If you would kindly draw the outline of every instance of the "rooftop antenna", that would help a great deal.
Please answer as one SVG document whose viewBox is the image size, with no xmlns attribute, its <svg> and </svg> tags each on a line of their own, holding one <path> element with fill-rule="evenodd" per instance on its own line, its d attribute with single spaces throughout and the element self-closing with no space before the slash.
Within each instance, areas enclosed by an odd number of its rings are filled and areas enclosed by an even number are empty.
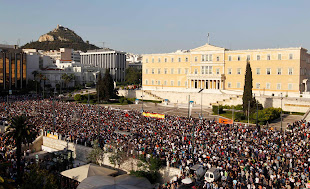
<svg viewBox="0 0 310 189">
<path fill-rule="evenodd" d="M 209 42 L 209 38 L 210 36 L 208 32 L 207 36 L 208 40 L 208 44 L 211 44 Z"/>
</svg>

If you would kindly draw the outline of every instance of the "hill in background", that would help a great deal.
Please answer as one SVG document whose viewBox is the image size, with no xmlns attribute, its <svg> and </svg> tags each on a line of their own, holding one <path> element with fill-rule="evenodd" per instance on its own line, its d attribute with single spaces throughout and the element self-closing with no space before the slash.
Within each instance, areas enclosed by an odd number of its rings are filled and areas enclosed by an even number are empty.
<svg viewBox="0 0 310 189">
<path fill-rule="evenodd" d="M 49 50 L 56 50 L 60 48 L 71 48 L 75 50 L 80 50 L 85 52 L 88 50 L 98 49 L 100 48 L 88 42 L 88 41 L 84 42 L 82 38 L 76 34 L 73 30 L 71 30 L 68 28 L 58 25 L 57 24 L 57 28 L 47 33 L 48 34 L 41 35 L 38 41 L 28 43 L 21 47 L 21 48 L 26 49 L 35 49 L 48 51 Z"/>
</svg>

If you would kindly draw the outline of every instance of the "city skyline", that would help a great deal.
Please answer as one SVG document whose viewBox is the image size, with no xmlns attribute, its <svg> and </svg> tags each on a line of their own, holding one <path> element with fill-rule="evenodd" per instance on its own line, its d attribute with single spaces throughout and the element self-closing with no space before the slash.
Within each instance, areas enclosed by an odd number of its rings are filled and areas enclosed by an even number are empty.
<svg viewBox="0 0 310 189">
<path fill-rule="evenodd" d="M 29 2 L 20 1 L 14 2 L 0 0 L 0 15 L 6 19 L 1 20 L 4 27 L 0 31 L 0 43 L 15 44 L 19 41 L 21 46 L 31 41 L 36 41 L 40 36 L 52 30 L 59 24 L 72 29 L 85 40 L 102 48 L 102 41 L 107 47 L 122 51 L 141 54 L 154 53 L 166 53 L 173 52 L 179 49 L 191 49 L 207 43 L 207 36 L 210 32 L 210 43 L 215 45 L 234 50 L 243 49 L 252 49 L 298 47 L 310 48 L 310 40 L 307 36 L 310 28 L 303 20 L 310 16 L 306 8 L 310 5 L 309 1 L 268 1 L 251 2 L 245 1 L 232 2 L 228 1 L 215 2 L 203 1 L 188 2 L 184 1 L 158 1 L 154 2 L 144 1 L 93 1 L 87 4 L 81 1 L 67 1 L 63 2 L 57 1 L 52 4 L 48 1 L 40 2 L 33 1 Z"/>
</svg>

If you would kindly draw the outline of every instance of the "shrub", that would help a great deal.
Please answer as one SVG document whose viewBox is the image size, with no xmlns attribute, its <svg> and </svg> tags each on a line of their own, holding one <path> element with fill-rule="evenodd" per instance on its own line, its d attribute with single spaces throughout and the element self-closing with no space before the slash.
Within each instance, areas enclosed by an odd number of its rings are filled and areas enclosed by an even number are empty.
<svg viewBox="0 0 310 189">
<path fill-rule="evenodd" d="M 74 97 L 74 100 L 77 101 L 81 101 L 82 100 L 82 96 L 80 94 L 76 94 Z"/>
<path fill-rule="evenodd" d="M 219 114 L 217 113 L 221 114 L 224 113 L 223 108 L 224 107 L 220 105 L 220 106 L 213 105 L 212 108 L 213 114 Z"/>
<path fill-rule="evenodd" d="M 238 121 L 245 120 L 246 117 L 243 112 L 235 112 L 234 117 L 234 121 Z"/>
</svg>

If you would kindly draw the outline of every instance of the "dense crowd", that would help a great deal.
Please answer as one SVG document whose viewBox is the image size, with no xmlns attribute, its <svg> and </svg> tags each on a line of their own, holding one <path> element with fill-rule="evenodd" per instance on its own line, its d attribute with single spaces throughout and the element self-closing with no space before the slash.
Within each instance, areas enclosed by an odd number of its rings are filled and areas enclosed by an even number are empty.
<svg viewBox="0 0 310 189">
<path fill-rule="evenodd" d="M 140 112 L 132 110 L 125 111 L 108 109 L 100 106 L 58 101 L 48 99 L 40 100 L 33 98 L 20 97 L 10 100 L 9 106 L 4 100 L 0 103 L 0 117 L 9 117 L 21 114 L 25 114 L 30 117 L 30 121 L 38 132 L 42 131 L 57 134 L 60 138 L 64 138 L 73 142 L 85 145 L 91 145 L 95 139 L 99 139 L 99 144 L 103 147 L 113 143 L 120 149 L 132 155 L 137 154 L 147 157 L 153 156 L 161 159 L 166 162 L 166 166 L 178 167 L 185 175 L 189 167 L 196 164 L 201 164 L 208 168 L 215 167 L 219 168 L 221 173 L 221 180 L 213 183 L 205 183 L 200 186 L 204 188 L 294 188 L 304 188 L 309 179 L 310 163 L 309 147 L 310 125 L 307 121 L 300 121 L 292 123 L 288 132 L 281 133 L 277 131 L 263 128 L 259 131 L 254 127 L 249 127 L 238 125 L 225 125 L 205 119 L 202 120 L 168 115 L 165 119 L 144 118 Z M 162 186 L 166 188 L 176 188 L 177 181 L 172 181 Z M 1 144 L 1 150 L 9 154 L 10 150 Z M 114 131 L 120 131 L 131 132 L 131 135 L 125 135 Z"/>
</svg>

